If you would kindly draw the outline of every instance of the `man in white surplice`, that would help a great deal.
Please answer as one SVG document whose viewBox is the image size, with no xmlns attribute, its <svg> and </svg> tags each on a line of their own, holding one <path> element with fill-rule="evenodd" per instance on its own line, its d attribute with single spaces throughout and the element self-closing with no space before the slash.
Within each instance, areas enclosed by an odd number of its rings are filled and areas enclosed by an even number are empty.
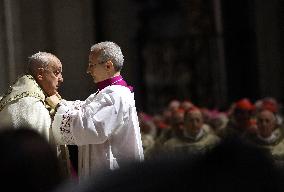
<svg viewBox="0 0 284 192">
<path fill-rule="evenodd" d="M 135 161 L 140 161 L 144 159 L 140 130 L 132 87 L 127 85 L 120 74 L 123 64 L 123 55 L 119 46 L 112 42 L 101 42 L 92 46 L 89 56 L 89 63 L 87 71 L 93 78 L 98 88 L 97 92 L 91 95 L 84 101 L 74 101 L 58 100 L 56 96 L 50 96 L 47 101 L 57 109 L 52 126 L 53 133 L 57 141 L 63 142 L 60 144 L 74 144 L 79 145 L 79 157 L 78 166 L 80 180 L 92 174 L 96 174 L 106 169 L 115 169 L 128 162 Z"/>
</svg>

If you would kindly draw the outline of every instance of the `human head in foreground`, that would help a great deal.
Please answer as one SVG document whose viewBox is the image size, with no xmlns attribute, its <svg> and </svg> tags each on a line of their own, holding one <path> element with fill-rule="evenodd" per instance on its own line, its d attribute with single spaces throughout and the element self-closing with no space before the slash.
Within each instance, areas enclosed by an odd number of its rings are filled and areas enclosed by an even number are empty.
<svg viewBox="0 0 284 192">
<path fill-rule="evenodd" d="M 32 192 L 45 191 L 49 191 L 59 185 L 64 180 L 59 169 L 58 161 L 55 150 L 50 145 L 44 137 L 34 130 L 27 127 L 21 127 L 17 129 L 9 127 L 3 127 L 0 132 L 0 149 L 1 151 L 0 166 L 2 177 L 0 181 L 2 189 L 7 188 L 7 191 L 28 191 Z"/>
</svg>

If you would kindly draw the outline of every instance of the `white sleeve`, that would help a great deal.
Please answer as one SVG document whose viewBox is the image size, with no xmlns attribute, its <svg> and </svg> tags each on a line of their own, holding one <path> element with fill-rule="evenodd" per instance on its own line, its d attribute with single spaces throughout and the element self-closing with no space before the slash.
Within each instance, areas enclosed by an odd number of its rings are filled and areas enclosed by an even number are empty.
<svg viewBox="0 0 284 192">
<path fill-rule="evenodd" d="M 84 102 L 79 105 L 74 102 L 62 101 L 60 104 L 55 115 L 54 120 L 52 127 L 53 132 L 57 143 L 64 144 L 73 144 L 80 145 L 93 144 L 97 144 L 105 142 L 112 132 L 112 129 L 122 124 L 121 112 L 118 111 L 120 103 L 119 98 L 115 98 L 114 95 L 104 94 L 100 100 L 94 100 L 88 103 Z"/>
</svg>

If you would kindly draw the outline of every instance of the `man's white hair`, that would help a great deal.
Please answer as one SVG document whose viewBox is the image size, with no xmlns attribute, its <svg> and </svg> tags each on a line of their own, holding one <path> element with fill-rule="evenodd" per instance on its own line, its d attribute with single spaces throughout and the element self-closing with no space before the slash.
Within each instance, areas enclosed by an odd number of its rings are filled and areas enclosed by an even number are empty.
<svg viewBox="0 0 284 192">
<path fill-rule="evenodd" d="M 32 75 L 33 75 L 36 69 L 40 67 L 45 68 L 47 68 L 50 63 L 56 61 L 60 61 L 56 56 L 50 53 L 46 52 L 39 52 L 34 54 L 29 57 L 28 58 L 28 68 L 27 66 L 28 72 Z"/>
<path fill-rule="evenodd" d="M 111 60 L 114 65 L 114 67 L 116 71 L 120 71 L 122 69 L 124 60 L 124 57 L 120 48 L 116 43 L 108 41 L 104 41 L 106 42 L 101 42 L 93 45 L 91 48 L 91 52 L 95 52 L 99 53 L 98 60 L 99 63 L 101 63 Z"/>
</svg>

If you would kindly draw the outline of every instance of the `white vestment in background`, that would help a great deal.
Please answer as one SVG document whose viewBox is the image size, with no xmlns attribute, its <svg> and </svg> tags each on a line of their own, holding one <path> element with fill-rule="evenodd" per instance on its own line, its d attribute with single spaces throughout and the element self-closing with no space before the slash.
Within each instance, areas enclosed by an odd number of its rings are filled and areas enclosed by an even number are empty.
<svg viewBox="0 0 284 192">
<path fill-rule="evenodd" d="M 144 159 L 140 130 L 135 104 L 134 95 L 128 88 L 120 85 L 112 85 L 105 88 L 99 92 L 91 95 L 84 101 L 68 101 L 62 100 L 56 112 L 52 126 L 53 134 L 57 141 L 63 142 L 62 144 L 74 144 L 79 145 L 79 176 L 81 180 L 93 173 L 96 174 L 106 169 L 113 169 L 117 168 L 125 163 L 132 161 L 140 161 Z"/>
</svg>

